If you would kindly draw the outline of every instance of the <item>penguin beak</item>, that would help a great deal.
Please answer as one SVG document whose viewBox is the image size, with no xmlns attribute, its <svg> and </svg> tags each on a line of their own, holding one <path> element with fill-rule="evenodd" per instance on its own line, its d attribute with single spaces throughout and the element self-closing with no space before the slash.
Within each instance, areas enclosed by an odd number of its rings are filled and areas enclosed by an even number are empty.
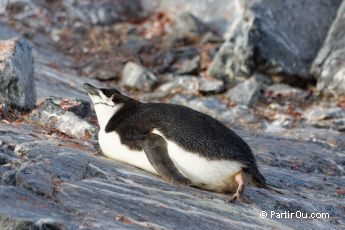
<svg viewBox="0 0 345 230">
<path fill-rule="evenodd" d="M 88 94 L 93 95 L 100 96 L 99 93 L 98 89 L 90 84 L 86 83 L 84 83 L 83 86 L 86 90 L 88 93 Z"/>
</svg>

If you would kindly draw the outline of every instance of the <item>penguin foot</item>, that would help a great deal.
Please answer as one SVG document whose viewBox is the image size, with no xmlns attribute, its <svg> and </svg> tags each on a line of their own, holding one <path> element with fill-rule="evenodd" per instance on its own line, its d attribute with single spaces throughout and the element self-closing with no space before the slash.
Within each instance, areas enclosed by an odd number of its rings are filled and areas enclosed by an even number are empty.
<svg viewBox="0 0 345 230">
<path fill-rule="evenodd" d="M 236 182 L 238 186 L 236 192 L 233 194 L 229 200 L 230 202 L 234 202 L 236 200 L 241 198 L 241 195 L 244 190 L 245 184 L 246 184 L 246 180 L 245 176 L 243 172 L 239 172 L 241 173 L 236 174 L 234 179 L 235 179 Z"/>
<path fill-rule="evenodd" d="M 229 202 L 232 202 L 236 201 L 236 200 L 241 198 L 240 193 L 236 192 L 237 193 L 233 194 L 229 200 Z"/>
</svg>

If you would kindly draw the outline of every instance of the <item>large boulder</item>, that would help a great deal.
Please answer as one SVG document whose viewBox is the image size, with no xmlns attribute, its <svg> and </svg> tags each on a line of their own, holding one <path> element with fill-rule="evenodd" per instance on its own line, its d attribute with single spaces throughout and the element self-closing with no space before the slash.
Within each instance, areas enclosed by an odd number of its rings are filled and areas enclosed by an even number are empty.
<svg viewBox="0 0 345 230">
<path fill-rule="evenodd" d="M 317 0 L 289 0 L 291 1 L 279 0 L 274 1 L 266 0 L 255 0 L 251 1 L 245 1 L 238 5 L 238 10 L 243 12 L 242 17 L 234 25 L 229 28 L 227 40 L 220 49 L 209 69 L 209 74 L 219 78 L 223 78 L 229 80 L 234 80 L 241 77 L 249 77 L 253 70 L 256 69 L 266 73 L 273 74 L 292 75 L 306 78 L 309 77 L 309 69 L 312 62 L 323 42 L 329 28 L 336 15 L 337 9 L 342 0 L 333 0 L 329 1 Z"/>
<path fill-rule="evenodd" d="M 345 95 L 345 38 L 344 40 L 345 32 L 345 3 L 344 1 L 339 9 L 337 16 L 332 25 L 325 41 L 322 48 L 314 61 L 311 69 L 311 73 L 318 79 L 317 88 L 331 94 L 336 95 Z"/>
<path fill-rule="evenodd" d="M 21 37 L 0 41 L 0 102 L 21 109 L 32 109 L 36 103 L 36 94 L 34 78 L 34 66 L 32 54 L 32 48 L 28 41 Z"/>
</svg>

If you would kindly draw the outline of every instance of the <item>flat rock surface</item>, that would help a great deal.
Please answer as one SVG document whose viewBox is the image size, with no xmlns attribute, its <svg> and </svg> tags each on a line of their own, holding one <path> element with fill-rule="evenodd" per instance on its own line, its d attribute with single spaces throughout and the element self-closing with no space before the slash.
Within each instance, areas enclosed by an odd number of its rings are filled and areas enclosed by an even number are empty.
<svg viewBox="0 0 345 230">
<path fill-rule="evenodd" d="M 112 229 L 116 228 L 133 229 L 149 228 L 154 229 L 179 229 L 182 225 L 186 229 L 259 229 L 288 229 L 292 228 L 305 229 L 341 229 L 345 223 L 344 214 L 345 203 L 343 198 L 337 194 L 337 188 L 344 188 L 344 148 L 335 151 L 325 144 L 278 138 L 262 135 L 250 135 L 240 130 L 239 134 L 251 145 L 258 160 L 261 169 L 270 184 L 281 187 L 284 195 L 278 194 L 269 190 L 247 187 L 243 195 L 243 200 L 228 204 L 226 194 L 218 194 L 189 187 L 180 187 L 172 185 L 153 175 L 135 168 L 101 157 L 92 143 L 80 141 L 54 135 L 39 127 L 22 123 L 12 125 L 0 122 L 0 179 L 0 228 L 21 226 L 52 227 L 59 229 Z M 270 211 L 281 212 L 328 213 L 330 217 L 325 219 L 298 219 L 260 218 L 260 211 L 266 211 L 270 216 Z"/>
</svg>

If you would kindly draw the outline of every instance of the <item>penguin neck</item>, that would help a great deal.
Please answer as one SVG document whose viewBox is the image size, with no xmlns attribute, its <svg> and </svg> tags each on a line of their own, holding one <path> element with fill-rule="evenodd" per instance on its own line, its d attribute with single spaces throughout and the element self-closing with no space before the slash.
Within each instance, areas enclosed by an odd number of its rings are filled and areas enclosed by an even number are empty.
<svg viewBox="0 0 345 230">
<path fill-rule="evenodd" d="M 104 130 L 106 126 L 111 118 L 116 112 L 122 108 L 123 104 L 121 103 L 122 104 L 117 104 L 113 106 L 111 106 L 103 104 L 97 104 L 94 106 L 97 117 L 98 122 L 101 130 Z"/>
</svg>

